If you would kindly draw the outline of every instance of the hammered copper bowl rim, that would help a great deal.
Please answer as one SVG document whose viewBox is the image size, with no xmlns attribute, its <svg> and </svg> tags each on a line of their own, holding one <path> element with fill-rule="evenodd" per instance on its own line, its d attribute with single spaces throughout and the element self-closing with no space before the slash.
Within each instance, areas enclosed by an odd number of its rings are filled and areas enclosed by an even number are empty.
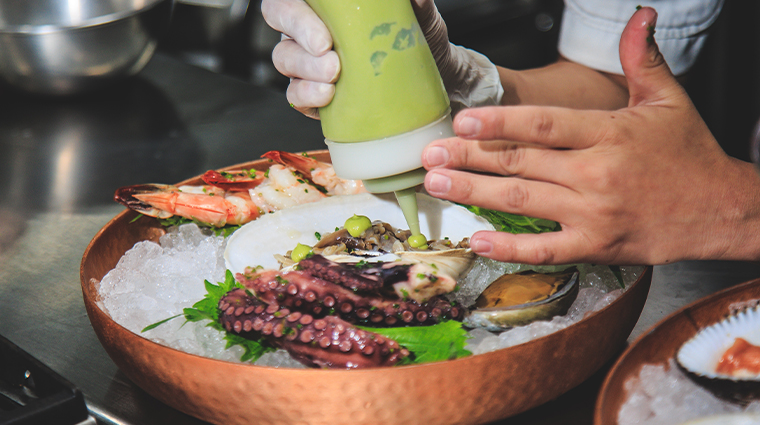
<svg viewBox="0 0 760 425">
<path fill-rule="evenodd" d="M 652 268 L 648 267 L 631 287 L 611 304 L 563 330 L 513 347 L 459 359 L 418 365 L 358 370 L 285 369 L 228 362 L 187 353 L 159 344 L 133 333 L 115 322 L 96 305 L 96 285 L 134 242 L 130 240 L 157 239 L 164 230 L 140 221 L 127 226 L 136 213 L 126 210 L 119 214 L 98 232 L 85 251 L 81 266 L 81 278 L 85 305 L 94 329 L 103 346 L 119 368 L 142 389 L 170 406 L 206 421 L 222 424 L 269 423 L 323 423 L 328 424 L 379 423 L 483 423 L 514 415 L 557 397 L 588 378 L 621 349 L 641 313 L 651 281 Z M 229 169 L 267 165 L 266 159 L 224 168 Z M 326 151 L 308 152 L 323 160 L 329 160 Z M 182 184 L 197 182 L 198 177 L 186 180 Z M 331 402 L 337 398 L 346 401 L 336 404 Z"/>
<path fill-rule="evenodd" d="M 753 279 L 725 289 L 699 299 L 677 310 L 664 318 L 650 328 L 629 345 L 616 361 L 606 376 L 596 402 L 594 420 L 594 425 L 618 425 L 617 416 L 620 409 L 627 399 L 625 384 L 628 379 L 637 376 L 644 365 L 667 365 L 676 355 L 681 346 L 697 334 L 700 330 L 721 320 L 733 311 L 733 306 L 755 302 L 760 302 L 760 279 Z"/>
</svg>

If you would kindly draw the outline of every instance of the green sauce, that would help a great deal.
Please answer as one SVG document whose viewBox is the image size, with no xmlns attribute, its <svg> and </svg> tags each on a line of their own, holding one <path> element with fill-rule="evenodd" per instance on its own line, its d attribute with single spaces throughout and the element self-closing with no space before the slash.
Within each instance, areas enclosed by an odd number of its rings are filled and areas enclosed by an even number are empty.
<svg viewBox="0 0 760 425">
<path fill-rule="evenodd" d="M 408 240 L 411 247 L 424 250 L 428 249 L 427 240 L 425 236 L 421 232 L 419 222 L 419 218 L 417 201 L 415 187 L 405 189 L 393 192 L 394 193 L 412 234 Z"/>
<path fill-rule="evenodd" d="M 341 62 L 341 74 L 336 84 L 336 91 L 332 102 L 319 110 L 324 137 L 335 142 L 356 142 L 380 139 L 408 132 L 432 123 L 446 113 L 449 107 L 449 101 L 434 59 L 418 24 L 409 0 L 306 0 L 325 23 L 333 37 L 334 47 Z"/>
<path fill-rule="evenodd" d="M 344 227 L 352 237 L 358 237 L 364 233 L 368 229 L 372 226 L 371 222 L 369 218 L 365 216 L 361 216 L 354 214 L 351 218 L 347 219 L 344 225 Z"/>
<path fill-rule="evenodd" d="M 307 257 L 312 251 L 312 247 L 304 244 L 298 243 L 296 247 L 292 250 L 291 255 L 291 259 L 295 262 L 299 262 L 303 259 Z"/>
</svg>

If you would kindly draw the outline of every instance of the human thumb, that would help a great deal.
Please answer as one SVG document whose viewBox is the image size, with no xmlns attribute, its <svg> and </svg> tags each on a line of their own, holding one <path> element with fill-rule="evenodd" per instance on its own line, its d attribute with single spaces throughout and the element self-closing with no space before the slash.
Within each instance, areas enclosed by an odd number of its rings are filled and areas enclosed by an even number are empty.
<svg viewBox="0 0 760 425">
<path fill-rule="evenodd" d="M 677 87 L 678 83 L 669 68 L 654 39 L 657 13 L 652 7 L 642 7 L 637 10 L 630 19 L 623 32 L 620 40 L 619 51 L 622 67 L 628 83 L 629 95 L 629 106 L 634 106 L 645 102 L 664 98 L 673 87 Z"/>
</svg>

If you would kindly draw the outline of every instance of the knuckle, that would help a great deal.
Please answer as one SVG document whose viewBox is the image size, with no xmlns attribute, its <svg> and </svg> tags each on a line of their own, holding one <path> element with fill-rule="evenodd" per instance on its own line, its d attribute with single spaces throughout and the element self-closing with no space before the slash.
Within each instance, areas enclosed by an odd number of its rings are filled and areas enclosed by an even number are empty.
<svg viewBox="0 0 760 425">
<path fill-rule="evenodd" d="M 292 80 L 288 86 L 286 90 L 286 98 L 288 102 L 296 107 L 301 107 L 303 106 L 298 95 L 298 84 L 299 80 Z"/>
<path fill-rule="evenodd" d="M 277 8 L 276 7 L 276 2 L 272 0 L 262 0 L 260 8 L 262 16 L 266 22 L 269 26 L 274 28 L 272 16 L 276 15 Z"/>
<path fill-rule="evenodd" d="M 278 72 L 287 77 L 293 77 L 295 76 L 292 70 L 293 54 L 292 44 L 295 43 L 291 40 L 287 39 L 276 44 L 272 51 L 272 60 L 274 65 Z"/>
<path fill-rule="evenodd" d="M 537 247 L 531 253 L 529 261 L 533 264 L 539 265 L 554 264 L 555 254 L 552 248 L 543 245 Z"/>
<path fill-rule="evenodd" d="M 310 70 L 309 75 L 314 75 L 316 81 L 327 83 L 332 83 L 336 81 L 338 77 L 340 68 L 340 62 L 335 52 L 332 51 L 328 54 L 318 57 L 314 60 L 306 60 L 306 62 L 311 69 Z"/>
<path fill-rule="evenodd" d="M 474 187 L 473 182 L 468 178 L 464 179 L 457 179 L 454 181 L 459 180 L 456 187 L 455 186 L 457 197 L 463 202 L 468 203 L 472 203 Z"/>
<path fill-rule="evenodd" d="M 614 111 L 610 116 L 612 119 L 603 121 L 602 125 L 598 127 L 596 138 L 597 140 L 610 145 L 618 145 L 622 143 L 628 143 L 631 139 L 632 135 L 629 128 L 627 116 Z"/>
<path fill-rule="evenodd" d="M 524 171 L 525 154 L 525 150 L 514 145 L 503 148 L 499 151 L 497 160 L 502 173 L 506 175 L 512 175 L 519 174 Z"/>
<path fill-rule="evenodd" d="M 521 212 L 528 203 L 529 197 L 528 192 L 524 185 L 519 182 L 518 183 L 509 185 L 503 190 L 502 199 L 504 204 L 509 211 Z"/>
<path fill-rule="evenodd" d="M 541 111 L 533 115 L 532 120 L 529 127 L 531 140 L 544 141 L 550 141 L 552 138 L 554 130 L 554 120 L 552 116 L 545 112 Z"/>
<path fill-rule="evenodd" d="M 477 148 L 472 142 L 459 139 L 450 139 L 446 141 L 447 148 L 450 152 L 450 158 L 455 162 L 453 166 L 466 167 L 472 165 L 471 162 L 474 154 L 473 150 Z"/>
</svg>

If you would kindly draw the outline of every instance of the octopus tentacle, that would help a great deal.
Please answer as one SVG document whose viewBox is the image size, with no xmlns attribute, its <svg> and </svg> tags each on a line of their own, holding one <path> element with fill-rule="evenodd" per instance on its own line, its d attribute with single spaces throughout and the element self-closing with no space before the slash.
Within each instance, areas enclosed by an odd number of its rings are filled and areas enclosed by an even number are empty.
<svg viewBox="0 0 760 425">
<path fill-rule="evenodd" d="M 449 301 L 441 297 L 433 297 L 421 304 L 413 300 L 388 299 L 378 294 L 360 294 L 341 286 L 313 276 L 305 271 L 278 272 L 269 270 L 250 276 L 238 274 L 237 279 L 245 286 L 255 292 L 256 296 L 265 303 L 279 305 L 318 316 L 336 314 L 348 322 L 380 326 L 432 325 L 448 319 L 461 320 L 465 310 L 457 303 Z"/>
<path fill-rule="evenodd" d="M 321 255 L 317 254 L 301 260 L 298 264 L 299 268 L 307 272 L 311 275 L 358 292 L 367 292 L 384 293 L 392 297 L 404 299 L 410 299 L 420 304 L 427 302 L 432 297 L 450 292 L 456 288 L 456 280 L 447 274 L 439 271 L 437 266 L 421 262 L 373 262 L 343 263 L 332 261 Z"/>
<path fill-rule="evenodd" d="M 408 350 L 402 347 L 395 341 L 374 333 L 359 329 L 337 317 L 329 316 L 318 318 L 306 313 L 291 310 L 277 304 L 266 304 L 247 294 L 245 290 L 237 288 L 225 294 L 219 302 L 220 320 L 227 331 L 234 332 L 244 337 L 264 337 L 274 345 L 285 349 L 298 361 L 311 367 L 348 368 L 357 368 L 394 365 L 410 354 Z"/>
<path fill-rule="evenodd" d="M 408 271 L 409 265 L 399 266 L 392 268 L 384 268 L 376 266 L 370 267 L 357 266 L 353 263 L 337 263 L 329 260 L 321 255 L 314 255 L 308 258 L 303 259 L 298 263 L 300 268 L 313 276 L 345 287 L 355 291 L 378 291 L 387 283 L 394 283 L 404 279 Z"/>
</svg>

